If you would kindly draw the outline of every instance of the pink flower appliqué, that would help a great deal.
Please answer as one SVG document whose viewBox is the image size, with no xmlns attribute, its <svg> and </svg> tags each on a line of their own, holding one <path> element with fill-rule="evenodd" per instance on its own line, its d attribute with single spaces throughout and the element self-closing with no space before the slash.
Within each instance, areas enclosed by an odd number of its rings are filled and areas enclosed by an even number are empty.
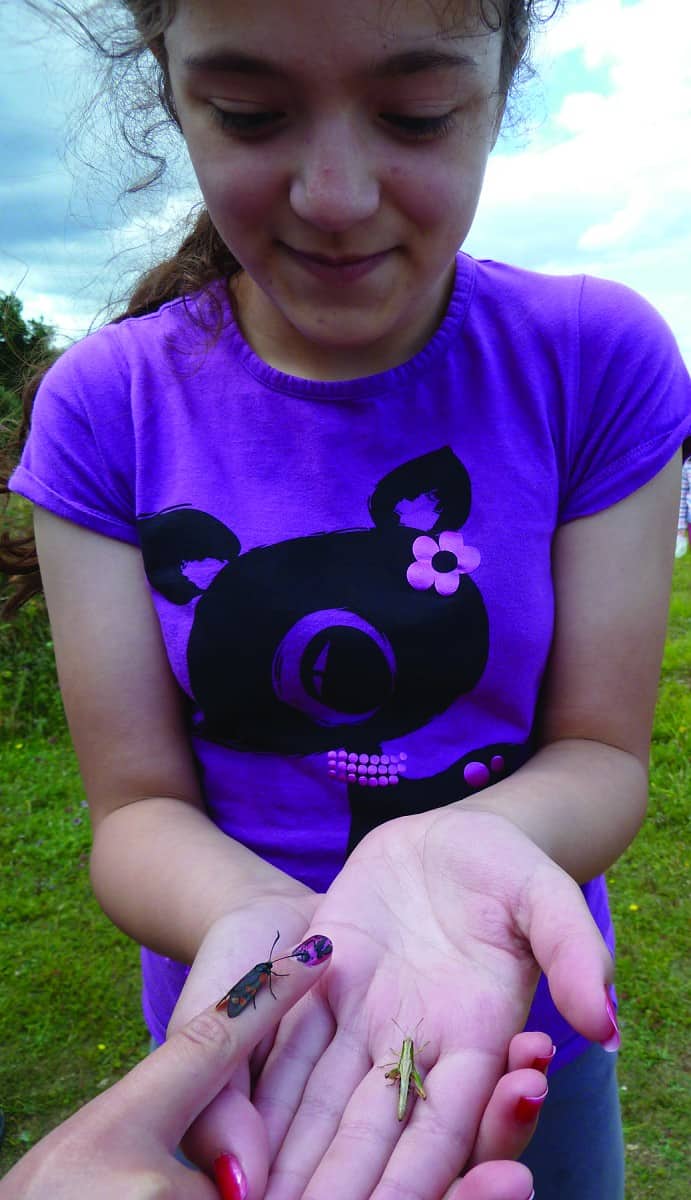
<svg viewBox="0 0 691 1200">
<path fill-rule="evenodd" d="M 477 549 L 466 545 L 460 532 L 445 532 L 440 533 L 438 543 L 429 535 L 422 535 L 415 539 L 412 548 L 416 560 L 408 567 L 406 574 L 408 582 L 416 590 L 429 590 L 433 585 L 438 595 L 451 596 L 456 592 L 459 586 L 461 574 L 472 573 L 480 563 L 481 555 Z"/>
</svg>

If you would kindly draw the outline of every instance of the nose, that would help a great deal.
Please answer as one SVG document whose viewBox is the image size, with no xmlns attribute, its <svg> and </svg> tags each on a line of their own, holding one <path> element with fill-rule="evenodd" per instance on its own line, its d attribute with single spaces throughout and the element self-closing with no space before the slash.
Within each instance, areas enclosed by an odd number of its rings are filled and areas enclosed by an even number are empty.
<svg viewBox="0 0 691 1200">
<path fill-rule="evenodd" d="M 347 116 L 339 114 L 332 119 L 325 119 L 313 130 L 302 146 L 299 164 L 291 182 L 290 201 L 293 210 L 300 218 L 324 232 L 340 233 L 373 215 L 379 207 L 380 191 L 378 180 L 372 171 L 360 137 Z"/>
</svg>

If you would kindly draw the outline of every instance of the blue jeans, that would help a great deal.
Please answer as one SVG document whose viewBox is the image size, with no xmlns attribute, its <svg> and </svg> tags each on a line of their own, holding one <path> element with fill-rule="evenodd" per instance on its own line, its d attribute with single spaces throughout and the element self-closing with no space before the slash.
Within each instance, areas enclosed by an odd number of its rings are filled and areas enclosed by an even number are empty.
<svg viewBox="0 0 691 1200">
<path fill-rule="evenodd" d="M 616 1055 L 607 1053 L 598 1045 L 593 1045 L 575 1060 L 549 1076 L 549 1094 L 542 1111 L 536 1133 L 521 1160 L 533 1172 L 536 1200 L 624 1200 L 624 1149 L 616 1070 Z"/>
</svg>

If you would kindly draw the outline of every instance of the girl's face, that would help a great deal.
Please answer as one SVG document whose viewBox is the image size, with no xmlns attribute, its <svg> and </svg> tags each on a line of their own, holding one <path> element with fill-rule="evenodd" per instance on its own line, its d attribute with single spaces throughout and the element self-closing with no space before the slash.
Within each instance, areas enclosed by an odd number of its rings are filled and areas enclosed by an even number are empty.
<svg viewBox="0 0 691 1200">
<path fill-rule="evenodd" d="M 222 238 L 245 270 L 237 286 L 240 318 L 250 343 L 271 364 L 304 376 L 344 378 L 380 371 L 407 359 L 425 344 L 443 314 L 453 277 L 453 257 L 469 231 L 503 107 L 499 87 L 502 33 L 487 30 L 472 0 L 450 4 L 428 0 L 252 0 L 180 0 L 165 37 L 169 73 L 179 119 L 209 212 Z"/>
</svg>

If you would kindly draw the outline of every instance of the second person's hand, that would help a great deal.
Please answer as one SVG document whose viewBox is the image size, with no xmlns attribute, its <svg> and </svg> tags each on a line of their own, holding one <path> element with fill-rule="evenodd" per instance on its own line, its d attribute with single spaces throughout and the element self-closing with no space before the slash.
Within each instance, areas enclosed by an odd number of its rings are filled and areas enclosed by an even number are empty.
<svg viewBox="0 0 691 1200">
<path fill-rule="evenodd" d="M 326 957 L 311 970 L 294 960 L 275 1002 L 248 1009 L 241 1020 L 230 1021 L 214 1007 L 198 1014 L 112 1088 L 97 1097 L 38 1143 L 0 1182 L 0 1200 L 156 1200 L 218 1200 L 218 1190 L 204 1173 L 191 1171 L 172 1156 L 185 1130 L 213 1099 L 264 1036 L 270 1035 L 282 1014 L 301 997 L 329 963 Z M 245 1194 L 259 1200 L 264 1190 L 266 1163 L 261 1178 L 252 1177 L 253 1162 L 250 1156 L 241 1163 L 230 1154 L 229 1131 L 217 1141 L 212 1157 L 225 1199 L 232 1194 L 238 1200 Z"/>
</svg>

